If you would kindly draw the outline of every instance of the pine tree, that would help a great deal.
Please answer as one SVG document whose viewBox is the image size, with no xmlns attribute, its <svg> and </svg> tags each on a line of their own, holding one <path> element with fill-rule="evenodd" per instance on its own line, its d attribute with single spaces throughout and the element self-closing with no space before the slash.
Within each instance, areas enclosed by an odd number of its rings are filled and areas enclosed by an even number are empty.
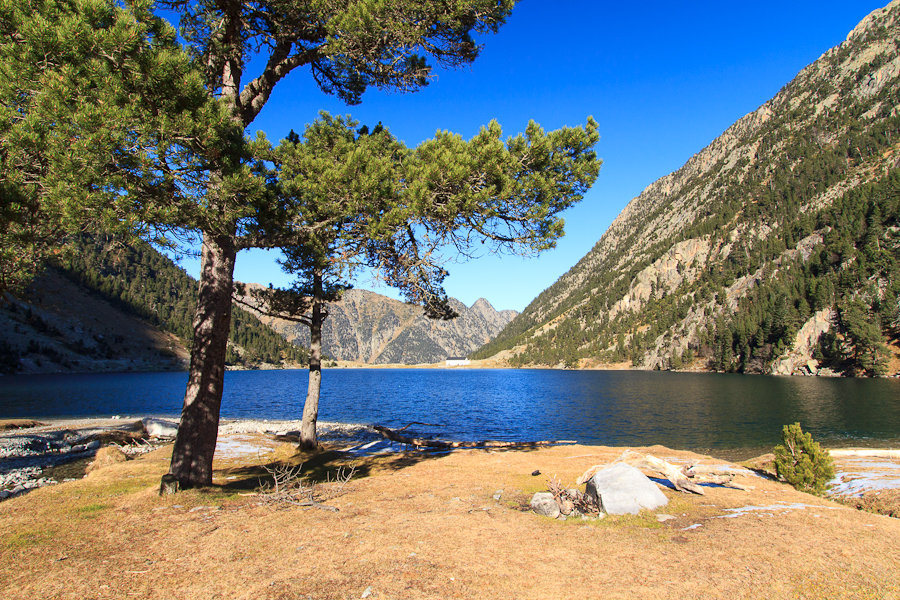
<svg viewBox="0 0 900 600">
<path fill-rule="evenodd" d="M 268 157 L 274 168 L 270 178 L 286 221 L 305 233 L 302 245 L 285 247 L 284 269 L 298 277 L 292 290 L 253 290 L 256 301 L 283 317 L 291 318 L 310 327 L 310 376 L 301 429 L 301 446 L 314 449 L 321 377 L 321 327 L 327 315 L 326 303 L 337 300 L 359 268 L 366 267 L 403 293 L 406 302 L 422 305 L 428 317 L 442 319 L 455 317 L 442 283 L 447 274 L 435 250 L 448 245 L 464 255 L 476 249 L 532 254 L 552 246 L 563 230 L 557 213 L 579 200 L 597 176 L 599 165 L 592 148 L 597 139 L 597 123 L 590 118 L 585 128 L 567 128 L 547 134 L 532 122 L 525 133 L 503 142 L 500 126 L 493 122 L 468 142 L 444 132 L 410 150 L 379 123 L 372 131 L 349 119 L 324 113 L 299 136 L 293 132 Z"/>
<path fill-rule="evenodd" d="M 824 493 L 827 484 L 834 476 L 834 469 L 833 460 L 826 450 L 823 450 L 817 442 L 813 441 L 811 434 L 803 431 L 799 423 L 783 426 L 782 443 L 774 448 L 776 471 L 779 477 L 799 490 L 819 495 Z"/>
</svg>

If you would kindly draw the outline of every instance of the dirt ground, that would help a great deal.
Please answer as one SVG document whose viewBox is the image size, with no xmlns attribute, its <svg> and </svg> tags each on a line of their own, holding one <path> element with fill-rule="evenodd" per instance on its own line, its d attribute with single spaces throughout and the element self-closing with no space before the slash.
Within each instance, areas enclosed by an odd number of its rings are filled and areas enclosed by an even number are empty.
<svg viewBox="0 0 900 600">
<path fill-rule="evenodd" d="M 266 502 L 252 488 L 266 472 L 257 466 L 280 460 L 304 462 L 310 477 L 320 477 L 351 460 L 332 453 L 292 457 L 289 445 L 271 445 L 252 456 L 238 452 L 224 453 L 216 462 L 216 487 L 159 497 L 155 490 L 168 465 L 168 448 L 94 471 L 84 479 L 43 488 L 0 504 L 0 597 L 10 600 L 40 598 L 318 599 L 585 598 L 790 598 L 795 599 L 900 598 L 900 520 L 859 511 L 742 471 L 735 481 L 754 487 L 751 491 L 711 486 L 702 497 L 664 490 L 670 504 L 657 512 L 592 521 L 547 519 L 526 510 L 532 493 L 545 490 L 548 477 L 556 476 L 569 486 L 590 466 L 615 461 L 623 448 L 564 446 L 528 451 L 461 451 L 442 456 L 394 455 L 353 459 L 357 477 L 325 503 L 338 511 Z M 668 460 L 726 464 L 719 460 L 656 446 L 642 450 Z M 658 514 L 676 517 L 660 523 Z"/>
</svg>

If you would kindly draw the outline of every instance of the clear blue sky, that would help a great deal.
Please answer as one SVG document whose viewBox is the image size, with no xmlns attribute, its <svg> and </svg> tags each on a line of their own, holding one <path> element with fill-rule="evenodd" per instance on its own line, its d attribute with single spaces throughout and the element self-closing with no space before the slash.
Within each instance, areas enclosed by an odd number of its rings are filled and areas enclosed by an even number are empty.
<svg viewBox="0 0 900 600">
<path fill-rule="evenodd" d="M 523 0 L 497 35 L 483 37 L 483 52 L 472 66 L 453 71 L 440 71 L 429 87 L 412 95 L 369 91 L 360 105 L 349 107 L 317 90 L 307 71 L 295 71 L 279 84 L 249 133 L 262 129 L 274 142 L 314 121 L 320 109 L 335 114 L 349 114 L 364 124 L 381 122 L 410 147 L 444 129 L 469 137 L 494 118 L 509 136 L 521 132 L 531 118 L 548 129 L 582 124 L 590 114 L 599 122 L 601 139 L 596 149 L 604 162 L 597 182 L 580 204 L 565 213 L 566 235 L 555 249 L 534 258 L 488 256 L 462 263 L 451 263 L 445 286 L 449 294 L 469 305 L 482 296 L 499 309 L 521 310 L 589 251 L 623 207 L 653 181 L 675 170 L 739 118 L 759 107 L 807 65 L 841 41 L 862 18 L 884 3 L 864 0 L 725 2 L 647 2 L 559 1 Z M 253 251 L 239 253 L 235 277 L 240 281 L 289 285 L 289 276 L 281 272 L 272 253 Z M 362 279 L 356 286 L 395 296 L 390 289 Z M 181 263 L 196 277 L 199 268 L 195 260 Z"/>
</svg>

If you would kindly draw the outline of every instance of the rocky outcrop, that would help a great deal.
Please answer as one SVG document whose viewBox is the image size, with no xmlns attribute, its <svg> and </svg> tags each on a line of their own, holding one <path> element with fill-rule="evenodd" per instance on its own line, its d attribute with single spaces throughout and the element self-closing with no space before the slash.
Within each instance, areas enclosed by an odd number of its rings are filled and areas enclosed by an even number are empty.
<svg viewBox="0 0 900 600">
<path fill-rule="evenodd" d="M 819 343 L 821 336 L 831 330 L 836 316 L 832 309 L 823 309 L 814 314 L 800 329 L 789 352 L 775 361 L 771 367 L 771 373 L 775 375 L 810 374 L 818 374 L 819 369 L 818 362 L 812 357 Z"/>
</svg>

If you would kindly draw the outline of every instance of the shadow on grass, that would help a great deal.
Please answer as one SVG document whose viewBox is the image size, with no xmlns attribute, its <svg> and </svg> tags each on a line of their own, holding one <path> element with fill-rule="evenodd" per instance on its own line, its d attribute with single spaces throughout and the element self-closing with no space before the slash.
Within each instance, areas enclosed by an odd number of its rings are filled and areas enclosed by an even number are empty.
<svg viewBox="0 0 900 600">
<path fill-rule="evenodd" d="M 527 444 L 511 448 L 471 448 L 447 450 L 443 449 L 416 449 L 365 455 L 360 455 L 333 448 L 322 448 L 316 451 L 299 451 L 289 458 L 258 465 L 220 469 L 215 472 L 214 479 L 230 478 L 227 483 L 215 485 L 210 489 L 220 492 L 232 492 L 258 490 L 274 484 L 274 473 L 276 469 L 287 467 L 301 467 L 300 474 L 310 483 L 320 483 L 332 480 L 342 471 L 353 469 L 352 480 L 361 479 L 380 473 L 396 472 L 423 462 L 445 456 L 453 452 L 487 451 L 494 452 L 531 452 L 548 446 L 535 444 Z"/>
</svg>

